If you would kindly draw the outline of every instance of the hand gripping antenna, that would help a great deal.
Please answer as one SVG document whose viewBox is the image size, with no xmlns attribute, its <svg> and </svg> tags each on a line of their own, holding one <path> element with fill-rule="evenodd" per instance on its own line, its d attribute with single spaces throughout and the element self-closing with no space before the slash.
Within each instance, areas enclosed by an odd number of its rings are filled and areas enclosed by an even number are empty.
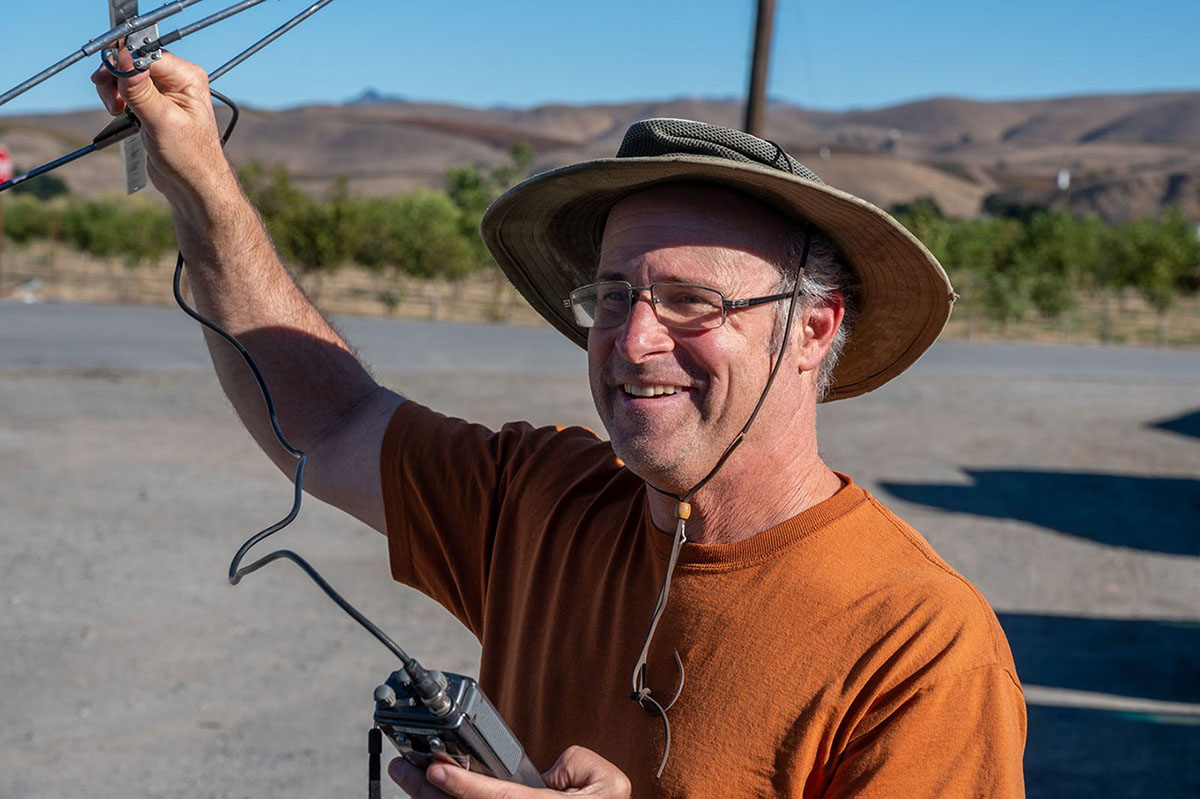
<svg viewBox="0 0 1200 799">
<path fill-rule="evenodd" d="M 115 74 L 127 76 L 148 69 L 164 47 L 259 4 L 265 0 L 241 0 L 190 24 L 160 36 L 157 26 L 159 22 L 203 0 L 175 0 L 143 14 L 137 14 L 137 0 L 107 0 L 113 27 L 93 38 L 56 63 L 0 95 L 0 107 L 83 59 L 99 53 L 104 66 Z M 0 183 L 0 193 L 93 153 L 129 139 L 139 131 L 137 118 L 129 112 L 104 128 L 88 145 Z M 334 1 L 317 0 L 275 29 L 209 73 L 210 82 L 216 80 Z M 145 186 L 144 167 L 125 155 L 127 190 Z M 122 70 L 119 55 L 122 50 L 129 54 L 132 70 Z"/>
</svg>

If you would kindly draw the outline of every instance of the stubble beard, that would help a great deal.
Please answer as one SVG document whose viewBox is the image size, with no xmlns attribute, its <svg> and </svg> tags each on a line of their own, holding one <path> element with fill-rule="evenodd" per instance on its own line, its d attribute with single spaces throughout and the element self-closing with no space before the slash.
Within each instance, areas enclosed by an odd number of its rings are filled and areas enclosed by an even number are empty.
<svg viewBox="0 0 1200 799">
<path fill-rule="evenodd" d="M 614 452 L 634 474 L 659 490 L 681 494 L 691 488 L 714 464 L 719 453 L 713 455 L 705 451 L 705 444 L 710 442 L 714 432 L 706 426 L 704 414 L 699 408 L 682 418 L 668 417 L 653 411 L 642 411 L 625 408 L 618 410 L 610 406 L 602 414 Z M 620 397 L 613 397 L 615 403 Z"/>
</svg>

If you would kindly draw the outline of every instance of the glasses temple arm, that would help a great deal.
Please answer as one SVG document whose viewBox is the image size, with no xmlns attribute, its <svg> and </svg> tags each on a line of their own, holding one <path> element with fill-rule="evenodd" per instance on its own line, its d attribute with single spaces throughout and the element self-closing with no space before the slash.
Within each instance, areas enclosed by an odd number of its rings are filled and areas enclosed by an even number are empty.
<svg viewBox="0 0 1200 799">
<path fill-rule="evenodd" d="M 723 300 L 723 304 L 726 310 L 752 307 L 791 298 L 794 292 L 788 292 L 761 297 L 736 300 Z"/>
</svg>

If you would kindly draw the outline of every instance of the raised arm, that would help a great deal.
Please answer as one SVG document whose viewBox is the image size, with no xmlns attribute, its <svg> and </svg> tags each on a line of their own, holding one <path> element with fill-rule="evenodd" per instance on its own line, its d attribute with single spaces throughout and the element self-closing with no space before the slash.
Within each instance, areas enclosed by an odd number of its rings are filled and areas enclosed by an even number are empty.
<svg viewBox="0 0 1200 799">
<path fill-rule="evenodd" d="M 305 489 L 383 532 L 384 524 L 378 463 L 383 433 L 392 413 L 404 398 L 376 383 L 347 344 L 306 297 L 281 262 L 255 209 L 250 205 L 222 151 L 204 70 L 166 53 L 148 72 L 120 81 L 101 68 L 91 78 L 110 113 L 117 115 L 128 107 L 140 118 L 152 181 L 169 201 L 197 310 L 242 341 L 257 362 L 272 392 L 283 433 L 295 447 L 309 454 Z M 256 383 L 238 354 L 215 334 L 205 331 L 208 347 L 221 384 L 246 428 L 281 470 L 291 477 L 296 463 L 274 438 Z"/>
</svg>

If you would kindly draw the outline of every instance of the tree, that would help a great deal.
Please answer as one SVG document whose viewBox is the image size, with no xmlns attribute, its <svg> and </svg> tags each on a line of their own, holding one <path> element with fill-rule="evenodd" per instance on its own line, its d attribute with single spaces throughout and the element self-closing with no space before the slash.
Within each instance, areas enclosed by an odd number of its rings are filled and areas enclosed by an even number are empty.
<svg viewBox="0 0 1200 799">
<path fill-rule="evenodd" d="M 155 260 L 177 248 L 176 237 L 170 214 L 163 209 L 145 202 L 139 202 L 134 204 L 125 211 L 121 227 L 123 255 L 127 266 L 134 268 L 140 266 L 147 261 Z"/>
<path fill-rule="evenodd" d="M 1127 223 L 1121 230 L 1123 264 L 1122 279 L 1136 289 L 1159 315 L 1159 341 L 1166 341 L 1166 314 L 1174 305 L 1180 293 L 1194 293 L 1200 280 L 1200 245 L 1194 228 L 1183 217 L 1177 208 L 1171 208 L 1162 221 L 1145 219 Z"/>
<path fill-rule="evenodd" d="M 12 187 L 13 195 L 27 195 L 43 201 L 70 194 L 70 190 L 66 183 L 60 178 L 53 174 L 44 174 Z"/>
<path fill-rule="evenodd" d="M 323 203 L 311 198 L 294 185 L 285 167 L 277 165 L 269 170 L 256 161 L 239 171 L 239 177 L 250 200 L 258 209 L 281 255 L 301 272 L 307 274 L 330 272 L 349 261 L 354 247 L 356 218 L 344 179 L 335 182 Z"/>
<path fill-rule="evenodd" d="M 945 261 L 947 254 L 947 246 L 953 225 L 944 215 L 933 197 L 921 197 L 911 203 L 899 204 L 891 208 L 892 215 L 921 241 L 939 261 Z"/>
<path fill-rule="evenodd" d="M 528 175 L 532 162 L 532 150 L 525 142 L 508 149 L 508 162 L 485 170 L 481 165 L 450 167 L 446 172 L 447 193 L 454 204 L 461 212 L 460 228 L 471 249 L 472 258 L 478 269 L 493 263 L 490 253 L 479 236 L 479 226 L 486 208 L 503 192 Z"/>
<path fill-rule="evenodd" d="M 3 227 L 3 236 L 17 244 L 25 244 L 35 240 L 51 238 L 54 230 L 58 224 L 59 210 L 55 207 L 29 196 L 19 196 L 10 203 L 6 203 L 4 210 Z"/>
<path fill-rule="evenodd" d="M 63 210 L 61 218 L 63 240 L 74 249 L 100 257 L 112 257 L 122 255 L 124 243 L 124 219 L 120 208 L 112 201 L 90 201 L 73 197 Z"/>
<path fill-rule="evenodd" d="M 73 197 L 62 209 L 58 216 L 62 239 L 71 247 L 98 257 L 122 257 L 129 268 L 138 267 L 146 261 L 159 257 L 175 248 L 174 230 L 169 212 L 146 201 L 135 199 L 119 199 L 89 200 Z"/>
<path fill-rule="evenodd" d="M 1039 313 L 1048 318 L 1056 318 L 1074 305 L 1076 290 L 1079 284 L 1079 249 L 1082 243 L 1083 230 L 1074 216 L 1066 212 L 1051 213 L 1038 211 L 1033 214 L 1023 228 L 1015 257 L 1021 263 L 1018 269 L 1028 275 L 1030 300 Z"/>
<path fill-rule="evenodd" d="M 359 236 L 351 253 L 355 261 L 377 271 L 389 270 L 420 278 L 443 277 L 454 280 L 468 274 L 476 268 L 469 243 L 461 231 L 461 212 L 446 194 L 425 189 L 418 189 L 408 194 L 389 198 L 378 198 L 361 201 L 357 208 Z"/>
<path fill-rule="evenodd" d="M 967 272 L 966 285 L 962 288 L 963 299 L 969 314 L 979 309 L 985 316 L 999 321 L 1006 327 L 1009 322 L 1023 318 L 1028 311 L 1030 278 L 1028 263 L 1016 258 L 1015 253 L 1022 227 L 1017 221 L 1006 219 L 978 219 L 965 221 L 954 226 L 946 244 L 946 257 L 956 268 Z"/>
</svg>

